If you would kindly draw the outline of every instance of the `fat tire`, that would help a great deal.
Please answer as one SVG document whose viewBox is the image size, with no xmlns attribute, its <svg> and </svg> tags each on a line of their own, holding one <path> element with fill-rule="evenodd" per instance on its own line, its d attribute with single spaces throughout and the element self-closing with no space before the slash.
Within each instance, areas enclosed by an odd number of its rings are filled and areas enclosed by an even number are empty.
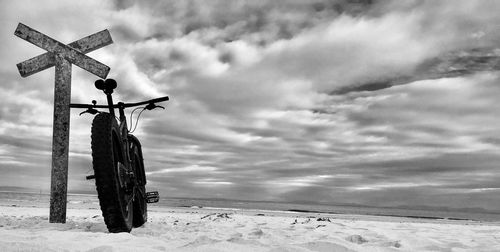
<svg viewBox="0 0 500 252">
<path fill-rule="evenodd" d="M 133 226 L 134 228 L 142 226 L 146 221 L 147 223 L 147 207 L 145 186 L 138 186 L 137 189 L 138 190 L 135 195 L 134 202 L 133 222 Z"/>
<path fill-rule="evenodd" d="M 93 162 L 93 167 L 95 174 L 96 187 L 101 209 L 106 225 L 110 233 L 126 232 L 130 232 L 132 228 L 133 216 L 133 204 L 127 204 L 124 189 L 120 187 L 120 182 L 118 176 L 117 165 L 118 159 L 122 158 L 121 148 L 119 143 L 120 139 L 119 128 L 115 118 L 108 113 L 100 113 L 94 119 L 92 124 L 91 143 Z"/>
<path fill-rule="evenodd" d="M 134 193 L 133 220 L 133 226 L 134 228 L 142 226 L 147 220 L 147 210 L 146 191 L 145 187 L 146 181 L 144 171 L 144 166 L 142 153 L 141 146 L 137 138 L 132 135 L 129 136 L 129 141 L 131 145 L 130 151 L 130 155 L 132 159 L 132 166 L 135 172 L 136 184 Z"/>
</svg>

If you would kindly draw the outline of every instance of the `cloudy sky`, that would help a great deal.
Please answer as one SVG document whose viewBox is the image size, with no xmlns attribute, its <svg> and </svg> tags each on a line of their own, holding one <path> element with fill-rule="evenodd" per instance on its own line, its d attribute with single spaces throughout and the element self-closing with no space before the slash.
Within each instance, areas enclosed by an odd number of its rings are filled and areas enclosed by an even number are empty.
<svg viewBox="0 0 500 252">
<path fill-rule="evenodd" d="M 54 71 L 53 67 L 26 78 L 20 77 L 15 65 L 45 51 L 13 35 L 19 21 L 66 44 L 104 29 L 109 29 L 115 43 L 87 54 L 111 67 L 110 77 L 119 81 L 114 100 L 137 101 L 167 95 L 171 97 L 166 109 L 143 113 L 136 134 L 142 141 L 150 189 L 158 189 L 163 196 L 351 204 L 390 206 L 476 207 L 491 210 L 500 210 L 500 88 L 499 84 L 500 54 L 500 1 L 477 0 L 419 1 L 278 0 L 156 1 L 22 1 L 0 0 L 0 95 L 0 186 L 4 189 L 19 189 L 49 192 L 50 174 Z M 81 111 L 73 109 L 71 120 L 69 192 L 94 192 L 94 184 L 83 178 L 91 173 L 90 136 L 91 115 L 77 116 Z M 97 77 L 75 66 L 72 73 L 72 103 L 88 103 L 93 99 L 105 104 L 105 96 L 92 86 Z"/>
</svg>

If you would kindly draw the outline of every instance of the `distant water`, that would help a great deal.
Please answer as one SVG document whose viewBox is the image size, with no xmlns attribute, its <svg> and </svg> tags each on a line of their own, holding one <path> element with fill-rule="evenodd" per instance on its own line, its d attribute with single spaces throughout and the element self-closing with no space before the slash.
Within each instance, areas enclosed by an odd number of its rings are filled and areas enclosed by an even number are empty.
<svg viewBox="0 0 500 252">
<path fill-rule="evenodd" d="M 160 202 L 153 205 L 161 207 L 203 207 L 235 209 L 285 211 L 320 213 L 386 216 L 394 216 L 429 219 L 450 219 L 484 221 L 489 222 L 500 221 L 500 213 L 451 210 L 448 211 L 436 210 L 409 209 L 354 206 L 311 204 L 283 203 L 279 202 L 249 201 L 228 200 L 220 199 L 202 199 L 180 198 L 161 198 L 160 194 Z M 0 192 L 0 205 L 34 206 L 49 207 L 50 195 L 39 193 Z M 68 208 L 88 207 L 99 208 L 99 203 L 96 195 L 82 194 L 68 194 Z"/>
<path fill-rule="evenodd" d="M 279 211 L 288 211 L 318 213 L 345 214 L 362 215 L 393 216 L 430 219 L 450 219 L 465 220 L 486 221 L 491 222 L 496 221 L 500 221 L 500 213 L 460 211 L 448 211 L 412 209 L 390 208 L 355 206 L 329 205 L 321 204 L 303 204 L 291 203 L 271 202 L 245 201 L 210 199 L 166 198 L 168 199 L 160 199 L 160 205 L 166 206 L 183 207 L 193 207 L 191 206 L 220 208 L 241 209 L 272 210 Z"/>
<path fill-rule="evenodd" d="M 44 193 L 20 192 L 0 191 L 0 205 L 23 206 L 49 207 L 50 203 L 50 195 Z M 80 205 L 85 205 L 85 207 L 89 207 L 89 205 L 99 206 L 97 195 L 81 194 L 68 194 L 67 202 L 69 206 L 75 206 L 76 209 Z"/>
</svg>

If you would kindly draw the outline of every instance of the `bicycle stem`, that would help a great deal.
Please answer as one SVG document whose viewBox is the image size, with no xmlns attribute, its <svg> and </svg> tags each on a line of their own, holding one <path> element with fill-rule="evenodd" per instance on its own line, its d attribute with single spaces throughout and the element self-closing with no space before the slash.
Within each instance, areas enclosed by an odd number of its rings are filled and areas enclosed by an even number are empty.
<svg viewBox="0 0 500 252">
<path fill-rule="evenodd" d="M 120 122 L 121 121 L 125 121 L 126 123 L 126 119 L 124 111 L 124 103 L 122 102 L 120 102 L 116 105 L 118 105 Z"/>
<path fill-rule="evenodd" d="M 112 96 L 113 90 L 107 90 L 103 91 L 105 92 L 107 99 L 107 100 L 109 107 L 109 111 L 112 116 L 115 117 L 114 109 L 113 104 Z"/>
</svg>

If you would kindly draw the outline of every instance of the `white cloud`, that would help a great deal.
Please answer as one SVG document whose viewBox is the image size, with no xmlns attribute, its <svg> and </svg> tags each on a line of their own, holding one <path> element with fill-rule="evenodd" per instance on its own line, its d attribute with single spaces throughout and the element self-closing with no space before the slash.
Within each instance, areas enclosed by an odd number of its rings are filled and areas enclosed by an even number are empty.
<svg viewBox="0 0 500 252">
<path fill-rule="evenodd" d="M 292 187 L 306 187 L 315 185 L 320 182 L 327 180 L 334 177 L 333 175 L 311 175 L 307 176 L 304 176 L 292 178 L 282 178 L 274 180 L 271 180 L 266 182 L 268 186 L 272 188 L 279 187 L 291 188 Z"/>
<path fill-rule="evenodd" d="M 206 180 L 203 180 L 199 181 L 194 181 L 193 184 L 195 184 L 203 186 L 221 186 L 230 185 L 234 184 L 232 182 L 224 181 L 218 181 Z"/>
<path fill-rule="evenodd" d="M 200 173 L 204 172 L 211 173 L 218 170 L 216 167 L 207 166 L 191 165 L 191 166 L 176 168 L 172 168 L 164 169 L 156 171 L 148 172 L 145 174 L 148 176 L 153 175 L 155 176 L 163 174 L 176 173 L 190 173 L 194 172 L 196 173 Z"/>
<path fill-rule="evenodd" d="M 444 185 L 439 183 L 419 182 L 393 182 L 391 183 L 387 183 L 371 184 L 360 186 L 359 186 L 348 188 L 350 190 L 360 191 L 366 190 L 371 191 L 376 190 L 380 190 L 396 188 L 410 188 L 436 186 L 440 186 Z"/>
</svg>

